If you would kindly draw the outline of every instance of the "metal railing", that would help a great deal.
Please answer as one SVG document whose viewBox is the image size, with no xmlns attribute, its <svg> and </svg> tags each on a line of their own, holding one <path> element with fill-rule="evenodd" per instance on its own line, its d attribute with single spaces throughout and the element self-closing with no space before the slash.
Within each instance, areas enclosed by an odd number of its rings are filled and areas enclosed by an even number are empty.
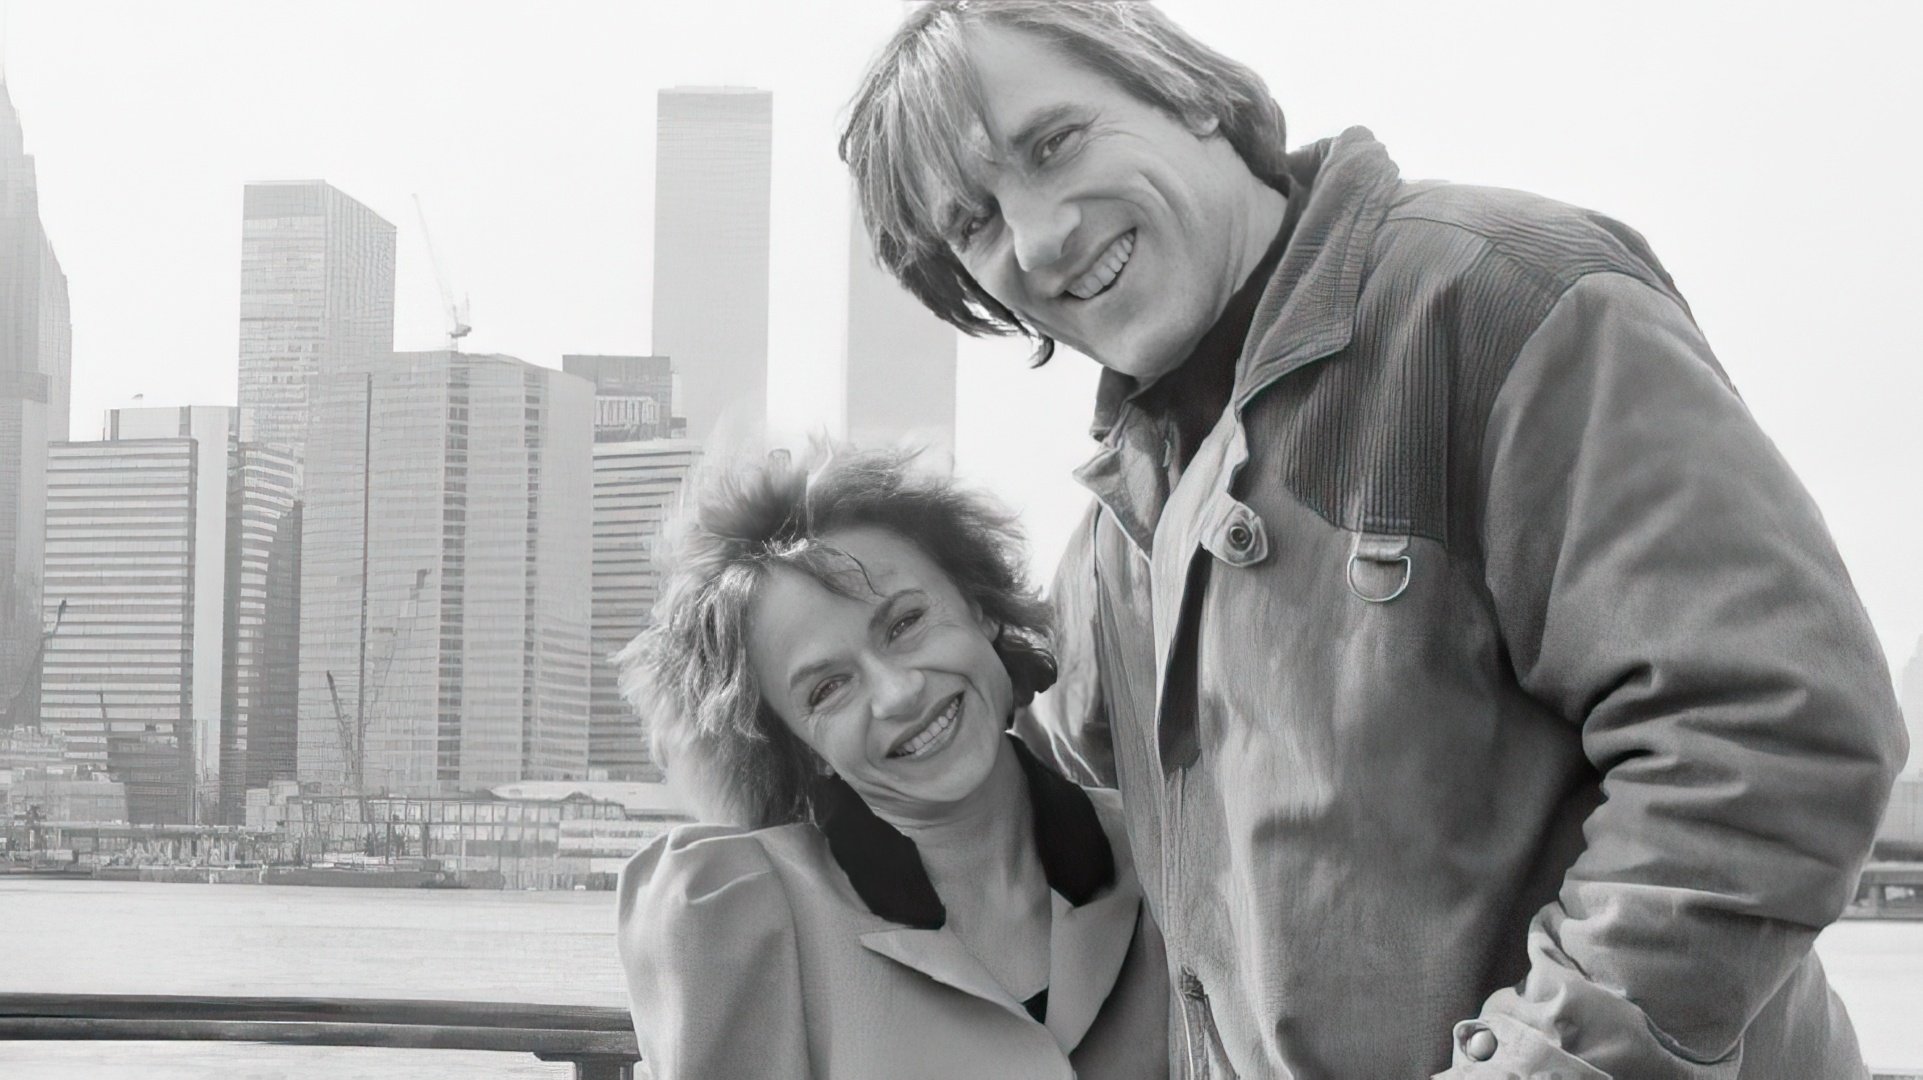
<svg viewBox="0 0 1923 1080">
<path fill-rule="evenodd" d="M 542 1061 L 572 1063 L 576 1080 L 634 1080 L 634 1065 L 641 1059 L 627 1010 L 618 1008 L 403 999 L 355 999 L 0 993 L 0 1041 L 211 1041 L 432 1050 L 470 1050 L 530 1053 Z M 1872 1069 L 1872 1080 L 1923 1080 L 1923 1070 Z"/>
<path fill-rule="evenodd" d="M 632 1080 L 639 1052 L 627 1010 L 616 1008 L 428 1000 L 0 993 L 0 1040 L 83 1041 L 209 1041 L 436 1050 L 470 1050 L 528 1053 L 543 1061 L 571 1063 L 576 1080 Z"/>
</svg>

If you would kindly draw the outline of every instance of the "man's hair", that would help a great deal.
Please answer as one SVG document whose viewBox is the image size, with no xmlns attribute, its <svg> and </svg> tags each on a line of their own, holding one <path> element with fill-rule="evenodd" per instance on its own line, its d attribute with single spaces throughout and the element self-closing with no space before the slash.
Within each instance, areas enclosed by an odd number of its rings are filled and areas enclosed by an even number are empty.
<svg viewBox="0 0 1923 1080">
<path fill-rule="evenodd" d="M 879 262 L 937 316 L 972 336 L 1021 333 L 1037 340 L 1036 362 L 1045 362 L 1054 346 L 985 292 L 951 251 L 937 216 L 951 200 L 968 204 L 970 166 L 989 151 L 970 135 L 985 128 L 981 88 L 969 55 L 967 34 L 975 28 L 999 28 L 1029 34 L 1138 99 L 1186 123 L 1213 120 L 1253 173 L 1265 182 L 1286 189 L 1284 119 L 1262 79 L 1254 71 L 1198 42 L 1145 0 L 934 0 L 910 15 L 872 63 L 852 102 L 838 151 L 854 175 L 861 211 Z"/>
<path fill-rule="evenodd" d="M 815 451 L 813 468 L 779 451 L 758 464 L 718 470 L 708 476 L 661 553 L 662 591 L 647 628 L 616 656 L 623 694 L 649 724 L 652 752 L 669 772 L 693 773 L 728 817 L 759 827 L 813 818 L 820 759 L 769 709 L 748 659 L 749 611 L 758 591 L 778 566 L 804 573 L 839 596 L 868 596 L 871 590 L 859 562 L 821 539 L 825 534 L 862 525 L 887 530 L 914 545 L 953 582 L 961 596 L 1001 629 L 993 647 L 1009 671 L 1018 707 L 1053 680 L 1053 659 L 1047 650 L 1051 612 L 1025 579 L 1021 536 L 1012 515 L 951 479 L 913 470 L 910 452 Z"/>
</svg>

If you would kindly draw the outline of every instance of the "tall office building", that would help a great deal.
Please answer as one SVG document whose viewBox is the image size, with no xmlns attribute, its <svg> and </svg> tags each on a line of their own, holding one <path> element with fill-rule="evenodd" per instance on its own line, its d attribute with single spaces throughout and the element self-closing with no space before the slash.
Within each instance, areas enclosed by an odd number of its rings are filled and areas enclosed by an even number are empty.
<svg viewBox="0 0 1923 1080">
<path fill-rule="evenodd" d="M 563 371 L 589 380 L 594 385 L 594 441 L 599 443 L 671 438 L 679 431 L 673 409 L 675 376 L 670 357 L 660 356 L 563 355 Z"/>
<path fill-rule="evenodd" d="M 61 630 L 47 640 L 42 683 L 41 728 L 61 739 L 67 760 L 109 770 L 128 783 L 130 814 L 135 822 L 178 823 L 192 819 L 195 753 L 197 544 L 203 538 L 197 508 L 201 497 L 197 440 L 188 436 L 53 444 L 47 472 L 46 608 L 62 610 Z M 224 502 L 225 473 L 211 497 Z"/>
<path fill-rule="evenodd" d="M 857 206 L 851 208 L 845 411 L 847 436 L 859 445 L 906 444 L 926 448 L 952 463 L 955 439 L 957 330 L 936 318 L 885 269 L 879 265 Z"/>
<path fill-rule="evenodd" d="M 66 438 L 71 355 L 71 330 L 66 279 L 40 221 L 34 160 L 25 151 L 21 121 L 0 75 L 0 727 L 32 723 L 37 715 L 39 664 L 43 642 L 42 597 L 48 442 Z"/>
<path fill-rule="evenodd" d="M 772 95 L 768 91 L 737 88 L 678 88 L 662 90 L 658 96 L 654 264 L 652 320 L 654 353 L 672 357 L 679 377 L 679 407 L 689 439 L 752 437 L 765 426 L 767 382 Z"/>
<path fill-rule="evenodd" d="M 594 446 L 593 527 L 593 669 L 589 764 L 597 777 L 614 780 L 660 780 L 662 776 L 647 748 L 645 720 L 621 698 L 618 687 L 619 674 L 610 658 L 643 629 L 658 594 L 658 575 L 651 562 L 663 523 L 678 509 L 682 489 L 699 456 L 699 445 L 687 440 L 600 442 Z"/>
<path fill-rule="evenodd" d="M 400 353 L 323 374 L 304 471 L 300 598 L 299 773 L 301 780 L 407 793 L 444 793 L 524 778 L 584 778 L 588 759 L 592 387 L 582 379 L 508 357 L 439 352 Z"/>
<path fill-rule="evenodd" d="M 296 779 L 299 592 L 301 505 L 298 497 L 299 471 L 290 451 L 280 447 L 243 443 L 237 445 L 227 481 L 224 654 L 219 737 L 221 822 L 242 824 L 247 789 L 267 787 L 273 780 Z"/>
<path fill-rule="evenodd" d="M 396 228 L 366 207 L 321 180 L 250 183 L 244 189 L 239 346 L 239 403 L 248 426 L 240 434 L 245 441 L 292 447 L 298 460 L 320 376 L 348 364 L 365 364 L 387 356 L 393 341 Z"/>
<path fill-rule="evenodd" d="M 228 477 L 238 435 L 238 410 L 227 406 L 118 408 L 106 412 L 104 437 L 109 441 L 190 440 L 193 480 L 187 492 L 193 518 L 189 568 L 191 596 L 187 605 L 190 661 L 185 692 L 189 704 L 197 807 L 210 808 L 218 801 L 221 768 L 222 690 L 226 652 L 226 579 L 228 527 Z M 89 533 L 107 543 L 103 555 L 118 535 Z M 74 632 L 78 644 L 89 629 L 76 624 Z"/>
</svg>

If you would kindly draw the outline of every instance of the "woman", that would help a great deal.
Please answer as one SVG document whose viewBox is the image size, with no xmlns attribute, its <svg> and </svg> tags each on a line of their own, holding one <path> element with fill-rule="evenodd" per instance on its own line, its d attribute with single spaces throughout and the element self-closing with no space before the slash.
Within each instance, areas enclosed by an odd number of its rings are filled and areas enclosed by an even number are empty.
<svg viewBox="0 0 1923 1080">
<path fill-rule="evenodd" d="M 653 722 L 656 751 L 677 783 L 693 771 L 724 792 L 740 825 L 687 825 L 653 843 L 630 863 L 620 879 L 619 941 L 642 1051 L 658 1079 L 752 1076 L 863 1078 L 1168 1076 L 1166 982 L 1161 943 L 1141 899 L 1113 792 L 1088 792 L 1052 774 L 1007 733 L 1014 710 L 1053 679 L 1044 606 L 1023 582 L 1011 520 L 950 481 L 915 475 L 902 455 L 841 454 L 811 473 L 781 455 L 705 490 L 671 555 L 653 625 L 621 654 L 626 692 Z"/>
</svg>

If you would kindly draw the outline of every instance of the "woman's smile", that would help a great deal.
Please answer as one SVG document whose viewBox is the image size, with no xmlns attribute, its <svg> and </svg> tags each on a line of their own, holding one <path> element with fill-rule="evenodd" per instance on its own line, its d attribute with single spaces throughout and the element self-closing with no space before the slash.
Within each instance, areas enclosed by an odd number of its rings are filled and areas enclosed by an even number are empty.
<svg viewBox="0 0 1923 1080">
<path fill-rule="evenodd" d="M 890 758 L 926 758 L 937 754 L 951 742 L 960 718 L 963 695 L 959 692 L 950 698 L 936 714 L 898 742 L 886 755 Z"/>
</svg>

